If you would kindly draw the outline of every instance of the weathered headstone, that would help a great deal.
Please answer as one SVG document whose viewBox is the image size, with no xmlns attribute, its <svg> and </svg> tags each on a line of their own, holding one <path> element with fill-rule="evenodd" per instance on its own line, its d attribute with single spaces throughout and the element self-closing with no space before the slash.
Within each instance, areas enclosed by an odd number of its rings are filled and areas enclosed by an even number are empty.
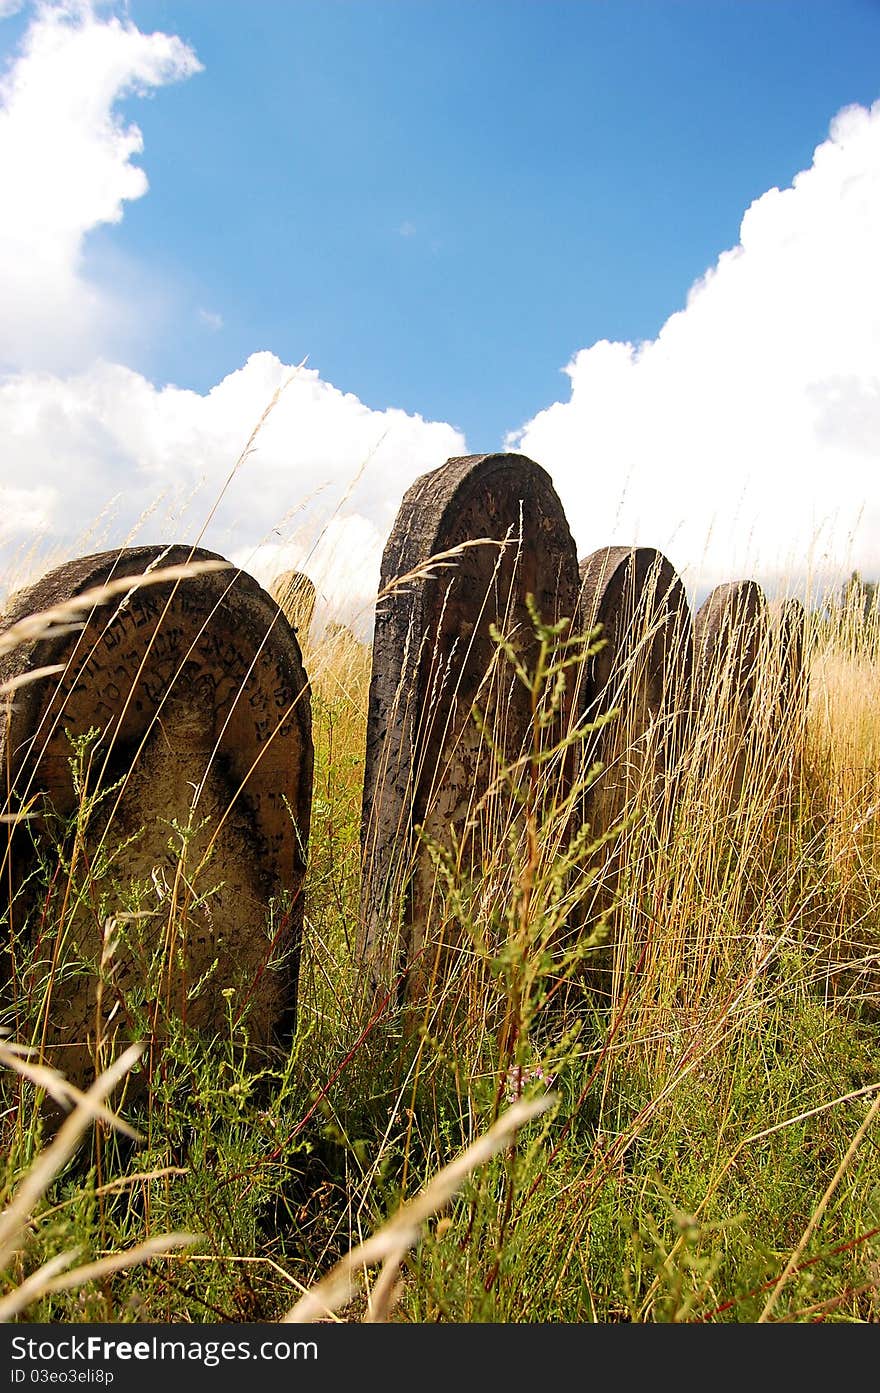
<svg viewBox="0 0 880 1393">
<path fill-rule="evenodd" d="M 806 664 L 805 633 L 806 627 L 806 615 L 803 603 L 795 597 L 788 597 L 783 602 L 775 618 L 775 635 L 779 653 L 781 700 L 791 707 L 801 709 L 807 701 L 809 692 L 809 676 Z"/>
<path fill-rule="evenodd" d="M 795 597 L 788 597 L 781 604 L 774 607 L 771 614 L 771 652 L 768 664 L 770 685 L 768 727 L 768 752 L 777 771 L 779 784 L 778 797 L 782 807 L 793 807 L 800 778 L 805 745 L 809 694 L 809 676 L 806 651 L 806 614 L 802 602 Z"/>
<path fill-rule="evenodd" d="M 362 829 L 364 864 L 361 947 L 374 980 L 391 986 L 406 967 L 408 995 L 420 996 L 437 971 L 442 977 L 448 954 L 464 947 L 440 921 L 435 865 L 415 828 L 447 849 L 456 841 L 459 872 L 479 876 L 484 856 L 504 856 L 504 819 L 510 817 L 510 790 L 495 785 L 500 765 L 520 757 L 532 727 L 529 695 L 489 633 L 493 622 L 514 645 L 526 666 L 533 664 L 537 643 L 525 599 L 530 593 L 544 621 L 575 617 L 579 587 L 576 552 L 560 501 L 545 470 L 522 455 L 498 454 L 455 458 L 415 482 L 405 496 L 383 556 L 369 701 Z M 476 704 L 491 732 L 497 756 L 471 715 Z M 428 566 L 430 558 L 463 546 L 464 550 Z"/>
<path fill-rule="evenodd" d="M 0 679 L 7 682 L 52 664 L 64 669 L 18 687 L 0 733 L 0 759 L 9 776 L 6 813 L 31 812 L 27 825 L 16 825 L 3 867 L 4 885 L 19 885 L 34 863 L 34 844 L 53 856 L 56 837 L 74 861 L 61 866 L 62 887 L 69 878 L 70 894 L 52 892 L 48 926 L 32 914 L 26 926 L 20 920 L 32 898 L 27 891 L 10 905 L 11 934 L 51 935 L 42 955 L 54 963 L 46 1036 L 54 1061 L 76 1080 L 92 1073 L 96 1032 L 96 984 L 108 921 L 115 918 L 112 970 L 102 990 L 103 1009 L 124 1032 L 141 1033 L 146 1019 L 159 1037 L 169 1010 L 193 1027 L 216 1033 L 245 1011 L 250 1038 L 258 1044 L 285 1037 L 294 1026 L 312 779 L 311 699 L 296 637 L 280 609 L 249 575 L 230 567 L 181 580 L 138 586 L 74 617 L 80 629 L 18 646 L 0 662 Z M 55 569 L 18 598 L 3 627 L 113 580 L 175 565 L 222 558 L 186 547 L 143 546 L 83 558 Z M 72 742 L 92 731 L 78 774 L 71 772 Z M 62 827 L 78 810 L 80 828 L 73 842 Z"/>
<path fill-rule="evenodd" d="M 611 916 L 613 931 L 607 947 L 590 952 L 586 964 L 593 993 L 603 998 L 613 994 L 614 973 L 621 943 L 615 907 L 626 868 L 642 871 L 644 857 L 669 834 L 689 716 L 693 651 L 692 623 L 685 590 L 671 562 L 661 553 L 649 547 L 606 547 L 581 560 L 580 630 L 586 634 L 599 627 L 600 649 L 585 665 L 578 697 L 585 724 L 618 713 L 586 737 L 581 764 L 584 775 L 598 762 L 602 770 L 583 794 L 582 815 L 594 838 L 610 834 L 584 869 L 594 878 L 580 909 L 585 921 L 582 933 L 594 927 L 600 916 Z"/>
<path fill-rule="evenodd" d="M 316 592 L 314 584 L 305 573 L 293 569 L 282 573 L 275 577 L 270 586 L 270 593 L 282 610 L 298 636 L 300 644 L 307 643 L 316 603 Z"/>
<path fill-rule="evenodd" d="M 599 760 L 604 769 L 587 794 L 588 817 L 597 832 L 606 832 L 625 815 L 652 813 L 671 807 L 676 762 L 681 753 L 689 704 L 693 649 L 691 618 L 685 590 L 673 566 L 663 554 L 649 547 L 606 547 L 581 560 L 580 628 L 585 633 L 600 625 L 601 648 L 588 662 L 581 690 L 582 717 L 589 722 L 616 709 L 620 713 L 591 737 L 584 752 L 588 763 Z"/>
<path fill-rule="evenodd" d="M 708 758 L 713 762 L 718 790 L 723 789 L 733 807 L 742 795 L 756 711 L 756 697 L 765 667 L 769 631 L 767 602 L 760 586 L 752 580 L 717 585 L 700 608 L 694 620 L 695 708 Z"/>
</svg>

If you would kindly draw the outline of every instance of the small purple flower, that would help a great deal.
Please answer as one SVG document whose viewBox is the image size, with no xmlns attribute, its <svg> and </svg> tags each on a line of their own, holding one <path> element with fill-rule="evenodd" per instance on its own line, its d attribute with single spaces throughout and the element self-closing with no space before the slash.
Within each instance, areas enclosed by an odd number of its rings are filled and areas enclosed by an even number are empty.
<svg viewBox="0 0 880 1393">
<path fill-rule="evenodd" d="M 549 1089 L 553 1082 L 552 1078 L 548 1078 L 541 1065 L 529 1066 L 514 1064 L 509 1067 L 507 1074 L 506 1098 L 509 1103 L 513 1103 L 519 1099 L 527 1087 L 533 1084 L 539 1084 Z"/>
</svg>

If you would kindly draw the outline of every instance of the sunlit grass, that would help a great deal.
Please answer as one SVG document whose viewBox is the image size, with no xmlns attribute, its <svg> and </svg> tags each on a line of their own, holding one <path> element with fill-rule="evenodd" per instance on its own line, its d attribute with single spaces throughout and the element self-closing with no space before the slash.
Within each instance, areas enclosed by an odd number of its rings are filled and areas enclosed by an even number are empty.
<svg viewBox="0 0 880 1393">
<path fill-rule="evenodd" d="M 361 802 L 371 652 L 343 627 L 301 639 L 311 684 L 315 770 L 297 1035 L 291 1049 L 256 1049 L 230 995 L 212 1035 L 186 1030 L 169 1014 L 147 1094 L 131 1086 L 113 1101 L 139 1140 L 102 1119 L 29 1200 L 23 1237 L 3 1258 L 8 1314 L 43 1320 L 246 1320 L 279 1318 L 520 1100 L 554 1093 L 551 1108 L 470 1169 L 409 1227 L 365 1249 L 367 1295 L 341 1307 L 342 1318 L 491 1321 L 877 1320 L 880 1213 L 872 1108 L 880 1085 L 877 1037 L 880 920 L 878 624 L 851 609 L 807 620 L 808 701 L 803 715 L 780 705 L 781 665 L 771 642 L 763 648 L 746 722 L 733 712 L 730 673 L 716 672 L 710 697 L 688 706 L 674 785 L 658 791 L 651 743 L 661 736 L 627 700 L 645 643 L 633 643 L 632 671 L 618 673 L 610 766 L 625 773 L 624 823 L 612 837 L 595 820 L 602 783 L 590 784 L 590 740 L 577 741 L 577 710 L 569 706 L 557 755 L 537 744 L 513 767 L 500 758 L 483 817 L 479 874 L 436 832 L 415 847 L 437 869 L 425 943 L 455 942 L 416 1001 L 374 991 L 357 950 L 361 884 Z M 38 1073 L 9 1072 L 3 1096 L 4 1202 L 13 1206 L 61 1117 Z M 571 633 L 547 634 L 544 672 L 533 672 L 536 721 L 554 706 L 554 662 L 575 691 L 586 645 L 553 648 Z M 101 1270 L 69 1289 L 46 1264 L 77 1248 L 79 1263 L 99 1262 L 147 1242 L 145 1265 Z M 53 1062 L 40 1051 L 47 1002 L 34 990 L 28 1009 L 5 1012 L 34 1069 Z M 46 990 L 110 991 L 111 966 L 69 962 Z M 18 980 L 43 981 L 36 957 L 60 926 L 45 922 L 15 943 Z M 46 858 L 34 873 L 57 906 L 69 866 Z M 187 1251 L 162 1251 L 163 1235 L 201 1235 Z M 80 900 L 104 888 L 87 877 L 74 887 Z"/>
</svg>

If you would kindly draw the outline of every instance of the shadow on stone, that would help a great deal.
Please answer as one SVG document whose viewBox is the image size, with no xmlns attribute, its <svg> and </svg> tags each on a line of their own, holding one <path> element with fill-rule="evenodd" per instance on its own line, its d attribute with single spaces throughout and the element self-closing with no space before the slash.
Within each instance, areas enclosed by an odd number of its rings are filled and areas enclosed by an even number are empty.
<svg viewBox="0 0 880 1393">
<path fill-rule="evenodd" d="M 457 458 L 417 480 L 405 496 L 383 556 L 369 701 L 362 828 L 364 865 L 361 952 L 373 981 L 394 992 L 403 972 L 409 999 L 419 998 L 470 950 L 457 925 L 444 919 L 435 863 L 417 828 L 441 848 L 454 849 L 455 873 L 461 884 L 481 884 L 484 865 L 503 854 L 513 814 L 509 790 L 498 777 L 502 767 L 520 757 L 531 735 L 532 717 L 529 694 L 489 633 L 496 624 L 527 667 L 534 661 L 537 641 L 525 601 L 530 593 L 544 622 L 575 617 L 579 587 L 576 552 L 560 501 L 545 470 L 522 455 L 500 454 Z M 482 733 L 472 714 L 476 705 L 492 738 Z M 429 565 L 431 557 L 456 552 Z"/>
<path fill-rule="evenodd" d="M 3 659 L 0 676 L 5 682 L 60 663 L 63 673 L 39 677 L 17 689 L 0 738 L 0 754 L 7 772 L 6 812 L 30 814 L 12 830 L 4 853 L 3 880 L 14 889 L 8 920 L 9 940 L 30 945 L 8 972 L 23 1007 L 33 1010 L 41 993 L 47 994 L 46 1039 L 51 1060 L 76 1082 L 88 1081 L 112 1037 L 161 1039 L 170 1013 L 194 1028 L 214 1035 L 242 1016 L 257 1046 L 288 1037 L 294 1027 L 313 763 L 309 690 L 297 641 L 287 620 L 253 578 L 231 567 L 212 573 L 133 589 L 80 615 L 77 630 L 20 645 Z M 3 626 L 117 578 L 213 557 L 212 553 L 177 546 L 135 548 L 87 557 L 57 568 L 17 599 Z M 49 886 L 36 870 L 43 857 Z"/>
</svg>

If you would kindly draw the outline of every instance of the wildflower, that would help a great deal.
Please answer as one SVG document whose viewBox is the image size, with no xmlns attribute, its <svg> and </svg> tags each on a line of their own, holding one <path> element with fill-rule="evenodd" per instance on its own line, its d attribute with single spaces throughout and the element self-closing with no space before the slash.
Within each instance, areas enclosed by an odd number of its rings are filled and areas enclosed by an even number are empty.
<svg viewBox="0 0 880 1393">
<path fill-rule="evenodd" d="M 507 1074 L 506 1099 L 510 1104 L 521 1098 L 525 1088 L 533 1084 L 542 1085 L 545 1089 L 551 1086 L 553 1080 L 548 1078 L 540 1065 L 528 1066 L 513 1063 L 509 1068 Z"/>
</svg>

